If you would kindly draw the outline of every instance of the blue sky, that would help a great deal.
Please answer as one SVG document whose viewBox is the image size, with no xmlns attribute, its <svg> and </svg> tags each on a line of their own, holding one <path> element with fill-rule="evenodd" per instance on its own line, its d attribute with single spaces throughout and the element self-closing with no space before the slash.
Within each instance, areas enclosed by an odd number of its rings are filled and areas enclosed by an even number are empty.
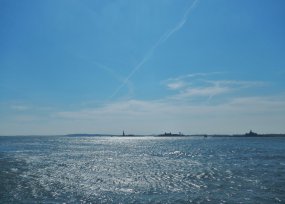
<svg viewBox="0 0 285 204">
<path fill-rule="evenodd" d="M 243 133 L 251 129 L 261 133 L 285 133 L 285 2 L 281 0 L 195 0 L 128 0 L 93 1 L 89 0 L 52 0 L 48 1 L 28 0 L 0 0 L 0 135 L 58 134 L 77 133 L 109 133 L 120 134 L 124 129 L 126 133 L 148 134 L 166 132 L 182 132 L 186 134 L 205 133 L 221 134 L 228 133 Z"/>
</svg>

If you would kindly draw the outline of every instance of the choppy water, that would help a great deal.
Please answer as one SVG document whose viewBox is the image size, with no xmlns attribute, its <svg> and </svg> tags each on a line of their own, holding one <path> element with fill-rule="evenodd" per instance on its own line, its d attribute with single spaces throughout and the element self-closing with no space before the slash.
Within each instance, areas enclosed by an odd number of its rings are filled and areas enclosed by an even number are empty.
<svg viewBox="0 0 285 204">
<path fill-rule="evenodd" d="M 103 137 L 0 137 L 0 203 L 285 203 L 285 138 L 157 138 L 151 137 L 129 138 Z"/>
</svg>

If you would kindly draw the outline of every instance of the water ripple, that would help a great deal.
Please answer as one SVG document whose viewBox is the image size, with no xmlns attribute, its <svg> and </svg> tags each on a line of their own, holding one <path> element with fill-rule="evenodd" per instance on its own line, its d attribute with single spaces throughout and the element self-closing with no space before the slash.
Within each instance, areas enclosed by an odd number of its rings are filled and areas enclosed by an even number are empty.
<svg viewBox="0 0 285 204">
<path fill-rule="evenodd" d="M 215 140 L 136 138 L 49 138 L 49 140 L 37 140 L 36 144 L 31 145 L 32 141 L 24 141 L 23 145 L 32 146 L 36 149 L 28 151 L 24 148 L 20 151 L 6 153 L 0 157 L 1 167 L 1 180 L 5 187 L 1 187 L 5 193 L 4 201 L 10 202 L 19 201 L 29 202 L 76 203 L 195 203 L 281 203 L 285 201 L 285 181 L 284 158 L 281 153 L 280 146 L 268 156 L 268 149 L 254 143 L 253 146 L 242 143 L 236 145 L 236 140 Z"/>
</svg>

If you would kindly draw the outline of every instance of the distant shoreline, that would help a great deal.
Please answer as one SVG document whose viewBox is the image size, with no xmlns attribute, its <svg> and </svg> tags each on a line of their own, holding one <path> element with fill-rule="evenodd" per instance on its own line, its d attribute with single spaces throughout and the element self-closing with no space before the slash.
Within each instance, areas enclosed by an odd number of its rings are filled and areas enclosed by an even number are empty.
<svg viewBox="0 0 285 204">
<path fill-rule="evenodd" d="M 173 138 L 182 137 L 221 137 L 251 137 L 249 138 L 256 137 L 285 137 L 285 134 L 259 134 L 255 135 L 239 134 L 202 134 L 184 135 L 180 135 L 176 134 L 170 135 L 147 135 L 134 135 L 136 134 L 128 135 L 122 135 L 104 134 L 68 134 L 63 136 L 74 137 L 123 137 L 121 138 L 128 137 L 169 137 Z"/>
<path fill-rule="evenodd" d="M 122 138 L 137 137 L 148 137 L 167 138 L 172 138 L 191 137 L 199 137 L 208 138 L 206 137 L 215 138 L 219 138 L 223 137 L 232 138 L 260 138 L 279 137 L 284 137 L 285 139 L 285 134 L 259 134 L 255 135 L 237 134 L 198 134 L 180 135 L 176 134 L 170 135 L 153 134 L 147 135 L 141 134 L 139 135 L 133 134 L 122 136 L 124 135 L 108 134 L 82 134 L 78 133 L 80 134 L 68 134 L 48 135 L 38 135 L 40 134 L 34 135 L 0 135 L 0 137 L 54 137 L 58 136 L 63 137 L 118 137 Z"/>
</svg>

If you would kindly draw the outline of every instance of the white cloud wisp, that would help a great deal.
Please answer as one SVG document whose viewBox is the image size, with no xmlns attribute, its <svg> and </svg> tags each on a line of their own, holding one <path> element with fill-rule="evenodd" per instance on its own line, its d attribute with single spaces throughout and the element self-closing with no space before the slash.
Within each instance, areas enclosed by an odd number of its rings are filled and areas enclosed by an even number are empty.
<svg viewBox="0 0 285 204">
<path fill-rule="evenodd" d="M 53 117 L 73 121 L 76 123 L 92 122 L 95 126 L 94 131 L 109 131 L 112 133 L 120 132 L 124 129 L 134 133 L 144 134 L 159 133 L 162 131 L 183 132 L 187 134 L 200 133 L 218 134 L 233 133 L 243 133 L 249 129 L 253 129 L 261 133 L 276 132 L 284 132 L 285 130 L 281 124 L 285 119 L 285 96 L 273 97 L 275 96 L 242 96 L 243 91 L 247 91 L 253 88 L 265 87 L 266 83 L 255 81 L 206 80 L 207 74 L 191 74 L 164 81 L 164 85 L 173 92 L 168 97 L 156 100 L 134 100 L 114 101 L 97 108 L 85 109 L 77 111 L 65 111 L 57 112 Z M 195 83 L 197 79 L 199 83 Z M 267 124 L 271 124 L 269 128 Z"/>
</svg>

